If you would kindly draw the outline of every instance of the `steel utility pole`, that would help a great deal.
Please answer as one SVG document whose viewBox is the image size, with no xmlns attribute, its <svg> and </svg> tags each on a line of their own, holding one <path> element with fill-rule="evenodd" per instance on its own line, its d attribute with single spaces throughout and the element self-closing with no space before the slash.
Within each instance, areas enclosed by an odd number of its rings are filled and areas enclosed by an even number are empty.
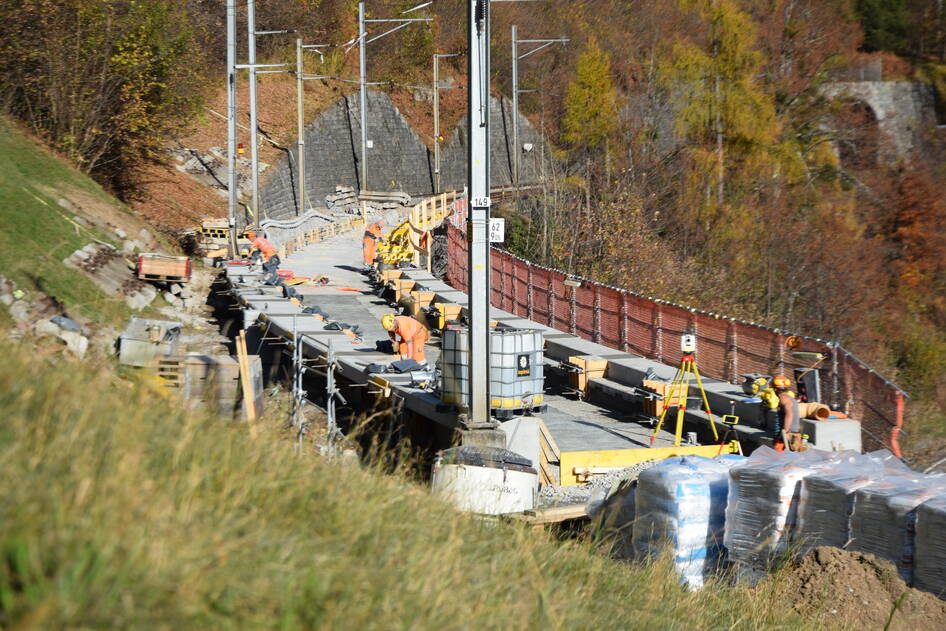
<svg viewBox="0 0 946 631">
<path fill-rule="evenodd" d="M 360 103 L 361 149 L 360 190 L 368 190 L 367 167 L 367 151 L 369 142 L 367 134 L 367 100 L 366 45 L 415 22 L 431 22 L 432 18 L 365 19 L 365 3 L 361 0 L 358 7 L 359 37 L 359 69 Z M 398 25 L 381 34 L 367 40 L 366 25 L 370 23 L 394 23 Z M 402 12 L 401 15 L 407 14 L 430 5 L 428 1 Z"/>
<path fill-rule="evenodd" d="M 531 90 L 519 90 L 518 62 L 523 59 L 555 43 L 569 43 L 569 38 L 523 40 L 519 40 L 517 35 L 518 31 L 516 25 L 511 26 L 512 57 L 512 89 L 513 111 L 512 123 L 513 139 L 513 185 L 518 189 L 520 185 L 520 165 L 522 149 L 519 138 L 519 94 L 531 91 Z M 539 46 L 521 55 L 518 54 L 518 44 L 540 44 Z"/>
<path fill-rule="evenodd" d="M 434 177 L 435 183 L 433 193 L 441 193 L 441 168 L 440 161 L 441 157 L 440 136 L 439 79 L 439 60 L 443 58 L 460 56 L 458 54 L 433 54 L 433 101 L 434 123 Z"/>
<path fill-rule="evenodd" d="M 366 74 L 366 37 L 365 8 L 363 0 L 358 6 L 359 16 L 359 102 L 361 137 L 360 190 L 368 190 L 367 179 L 367 147 L 368 143 L 367 132 L 367 97 Z"/>
<path fill-rule="evenodd" d="M 488 227 L 490 211 L 490 175 L 489 100 L 490 66 L 489 0 L 467 0 L 469 29 L 468 72 L 469 79 L 468 96 L 468 161 L 469 207 L 467 231 L 468 247 L 468 288 L 470 319 L 469 349 L 470 369 L 469 418 L 466 425 L 472 429 L 493 427 L 489 406 L 489 293 L 490 258 L 488 236 Z"/>
<path fill-rule="evenodd" d="M 304 105 L 304 80 L 327 78 L 321 75 L 306 75 L 304 71 L 304 63 L 303 54 L 305 50 L 314 50 L 318 53 L 318 49 L 328 47 L 328 44 L 322 44 L 304 45 L 301 38 L 297 38 L 296 43 L 296 71 L 295 71 L 297 87 L 297 213 L 298 217 L 306 212 L 305 159 L 305 128 Z"/>
<path fill-rule="evenodd" d="M 232 259 L 238 255 L 236 229 L 237 181 L 235 164 L 236 152 L 236 20 L 236 0 L 227 0 L 227 66 L 228 88 L 228 108 L 227 112 L 228 134 L 228 217 L 230 240 L 230 253 Z"/>
<path fill-rule="evenodd" d="M 255 12 L 255 0 L 247 0 L 248 57 L 249 73 L 250 138 L 251 152 L 251 184 L 252 196 L 250 209 L 256 221 L 259 221 L 259 180 L 258 139 L 257 132 L 258 126 L 257 101 L 256 50 Z"/>
<path fill-rule="evenodd" d="M 297 196 L 297 216 L 301 216 L 305 211 L 305 142 L 304 133 L 305 129 L 304 112 L 303 46 L 301 37 L 296 39 L 296 69 L 297 91 L 297 184 L 298 191 Z"/>
</svg>

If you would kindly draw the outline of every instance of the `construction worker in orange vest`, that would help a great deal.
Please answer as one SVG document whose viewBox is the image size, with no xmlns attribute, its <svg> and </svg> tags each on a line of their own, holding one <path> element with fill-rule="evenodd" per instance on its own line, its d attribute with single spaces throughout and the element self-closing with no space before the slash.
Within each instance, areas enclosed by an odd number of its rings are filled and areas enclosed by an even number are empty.
<svg viewBox="0 0 946 631">
<path fill-rule="evenodd" d="M 396 348 L 402 359 L 413 359 L 420 364 L 427 365 L 424 350 L 424 345 L 428 337 L 428 331 L 421 323 L 411 316 L 387 314 L 381 318 L 381 325 L 388 331 L 391 338 L 396 345 Z"/>
<path fill-rule="evenodd" d="M 363 249 L 364 269 L 369 270 L 375 258 L 377 242 L 385 242 L 381 232 L 384 226 L 384 222 L 380 220 L 369 225 L 364 232 L 363 241 Z"/>
<path fill-rule="evenodd" d="M 773 447 L 779 451 L 784 451 L 786 446 L 783 434 L 788 437 L 788 448 L 792 451 L 800 451 L 804 449 L 802 437 L 800 431 L 800 417 L 797 398 L 795 394 L 791 389 L 791 382 L 787 377 L 780 375 L 773 378 L 770 387 L 766 388 L 759 393 L 767 413 L 774 416 L 774 438 Z"/>
<path fill-rule="evenodd" d="M 246 233 L 247 238 L 251 241 L 250 250 L 250 256 L 256 260 L 262 260 L 263 264 L 263 272 L 270 273 L 276 270 L 281 262 L 276 250 L 268 240 L 263 237 L 258 237 L 255 232 L 250 231 Z"/>
</svg>

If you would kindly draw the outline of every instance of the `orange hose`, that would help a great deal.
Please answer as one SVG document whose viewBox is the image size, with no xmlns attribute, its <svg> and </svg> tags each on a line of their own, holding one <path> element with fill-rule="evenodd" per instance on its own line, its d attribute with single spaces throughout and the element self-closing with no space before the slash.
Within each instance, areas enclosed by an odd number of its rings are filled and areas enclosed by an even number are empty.
<svg viewBox="0 0 946 631">
<path fill-rule="evenodd" d="M 903 425 L 904 401 L 902 393 L 898 392 L 895 394 L 896 412 L 896 419 L 894 428 L 892 428 L 890 441 L 891 443 L 891 450 L 898 459 L 902 457 L 898 439 L 901 430 Z"/>
</svg>

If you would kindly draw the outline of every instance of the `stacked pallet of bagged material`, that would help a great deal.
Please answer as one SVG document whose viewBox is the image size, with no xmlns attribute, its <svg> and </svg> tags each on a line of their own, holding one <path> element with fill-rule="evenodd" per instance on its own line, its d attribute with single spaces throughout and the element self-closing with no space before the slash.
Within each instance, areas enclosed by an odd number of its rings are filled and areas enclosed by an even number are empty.
<svg viewBox="0 0 946 631">
<path fill-rule="evenodd" d="M 801 482 L 807 476 L 829 466 L 838 458 L 837 454 L 812 450 L 800 453 L 781 453 L 767 447 L 760 447 L 744 463 L 731 468 L 729 474 L 729 487 L 724 542 L 730 560 L 737 564 L 737 571 L 751 577 L 752 571 L 768 569 L 772 561 L 787 550 L 796 521 Z"/>
<path fill-rule="evenodd" d="M 920 589 L 932 592 L 942 598 L 946 597 L 946 525 L 946 495 L 941 495 L 920 505 L 916 512 L 915 551 L 914 586 Z"/>
<path fill-rule="evenodd" d="M 879 480 L 887 475 L 910 471 L 886 451 L 863 455 L 853 451 L 840 454 L 837 461 L 830 466 L 802 479 L 799 502 L 797 527 L 793 536 L 801 555 L 818 546 L 845 547 L 850 537 L 849 526 L 856 490 Z"/>
<path fill-rule="evenodd" d="M 907 584 L 912 584 L 916 513 L 919 506 L 931 498 L 946 493 L 946 477 L 914 474 L 886 476 L 883 480 L 859 488 L 855 493 L 854 505 L 850 523 L 851 537 L 849 549 L 870 553 L 893 562 L 901 576 Z"/>
<path fill-rule="evenodd" d="M 636 518 L 633 530 L 633 546 L 637 557 L 654 557 L 665 547 L 669 546 L 682 581 L 692 589 L 699 589 L 707 578 L 716 573 L 723 555 L 722 543 L 728 487 L 728 472 L 735 462 L 732 458 L 714 460 L 698 456 L 682 456 L 668 459 L 640 474 L 636 494 Z"/>
</svg>

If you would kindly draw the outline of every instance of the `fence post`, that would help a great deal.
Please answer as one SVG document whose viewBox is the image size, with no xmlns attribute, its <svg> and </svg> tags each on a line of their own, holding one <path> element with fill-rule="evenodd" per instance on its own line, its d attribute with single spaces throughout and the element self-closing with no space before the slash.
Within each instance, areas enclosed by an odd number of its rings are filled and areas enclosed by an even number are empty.
<svg viewBox="0 0 946 631">
<path fill-rule="evenodd" d="M 550 273 L 549 278 L 548 299 L 549 309 L 549 313 L 547 326 L 555 328 L 555 293 L 553 287 L 552 278 Z"/>
<path fill-rule="evenodd" d="M 577 288 L 574 286 L 570 286 L 570 333 L 573 335 L 577 335 Z"/>
<path fill-rule="evenodd" d="M 600 309 L 601 311 L 600 302 L 600 286 L 596 284 L 594 286 L 593 311 L 593 331 L 592 340 L 596 343 L 600 343 L 601 339 L 601 320 Z"/>
<path fill-rule="evenodd" d="M 785 372 L 785 355 L 784 351 L 785 347 L 785 336 L 778 332 L 775 339 L 778 346 L 777 357 L 777 373 L 783 375 Z"/>
<path fill-rule="evenodd" d="M 834 343 L 831 347 L 832 365 L 831 380 L 832 378 L 832 397 L 831 401 L 833 409 L 840 409 L 840 394 L 839 371 L 838 344 Z"/>
<path fill-rule="evenodd" d="M 521 317 L 522 315 L 519 311 L 519 306 L 518 295 L 516 292 L 516 278 L 518 278 L 516 274 L 519 270 L 520 260 L 509 257 L 512 262 L 512 278 L 510 279 L 512 282 L 512 287 L 510 292 L 512 295 L 512 309 L 509 311 Z"/>
<path fill-rule="evenodd" d="M 529 320 L 533 320 L 534 314 L 533 279 L 533 267 L 530 262 L 527 266 L 527 317 Z"/>
<path fill-rule="evenodd" d="M 735 321 L 730 318 L 729 325 L 729 345 L 731 371 L 730 376 L 730 383 L 738 383 L 737 376 L 739 374 L 738 363 L 738 346 L 737 329 Z"/>
<path fill-rule="evenodd" d="M 619 329 L 620 341 L 620 347 L 623 352 L 628 352 L 629 348 L 628 321 L 628 295 L 626 291 L 622 291 L 621 294 L 620 317 L 620 325 Z"/>
<path fill-rule="evenodd" d="M 498 306 L 502 309 L 506 310 L 506 297 L 505 276 L 506 261 L 505 257 L 499 256 L 499 288 L 500 298 Z"/>
<path fill-rule="evenodd" d="M 662 339 L 662 329 L 661 306 L 659 302 L 654 305 L 653 324 L 654 338 L 653 345 L 656 360 L 661 362 L 663 358 Z"/>
</svg>

